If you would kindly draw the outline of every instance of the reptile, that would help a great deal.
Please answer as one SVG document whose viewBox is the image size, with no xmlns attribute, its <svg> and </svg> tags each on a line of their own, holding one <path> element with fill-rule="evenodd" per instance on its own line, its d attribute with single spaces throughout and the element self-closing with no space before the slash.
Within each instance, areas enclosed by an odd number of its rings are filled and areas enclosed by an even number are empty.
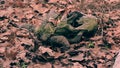
<svg viewBox="0 0 120 68">
<path fill-rule="evenodd" d="M 60 46 L 58 45 L 62 46 L 60 45 L 65 46 L 70 46 L 70 44 L 77 43 L 79 43 L 81 41 L 81 37 L 86 33 L 88 33 L 88 34 L 93 31 L 97 29 L 98 21 L 97 23 L 97 18 L 95 16 L 89 15 L 85 15 L 77 11 L 73 11 L 75 12 L 72 12 L 67 15 L 67 20 L 62 21 L 56 26 L 50 22 L 45 23 L 42 25 L 40 27 L 37 31 L 36 29 L 36 34 L 38 39 L 46 43 L 46 42 L 50 44 L 51 45 Z"/>
</svg>

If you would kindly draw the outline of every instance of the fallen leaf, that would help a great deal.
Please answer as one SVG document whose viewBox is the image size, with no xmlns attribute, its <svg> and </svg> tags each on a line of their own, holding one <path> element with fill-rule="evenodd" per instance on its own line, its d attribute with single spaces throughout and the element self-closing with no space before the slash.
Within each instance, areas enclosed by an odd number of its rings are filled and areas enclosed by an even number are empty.
<svg viewBox="0 0 120 68">
<path fill-rule="evenodd" d="M 3 68 L 10 68 L 10 62 L 12 61 L 9 60 L 7 60 L 3 62 Z"/>
<path fill-rule="evenodd" d="M 16 36 L 19 37 L 25 37 L 23 38 L 29 37 L 29 33 L 28 33 L 27 29 L 23 29 L 24 30 L 19 30 L 16 32 Z M 22 29 L 23 27 L 25 28 L 25 26 L 21 26 Z M 27 26 L 27 25 L 26 24 L 26 26 Z"/>
<path fill-rule="evenodd" d="M 49 3 L 56 3 L 60 0 L 49 0 L 48 4 Z"/>
<path fill-rule="evenodd" d="M 14 9 L 12 7 L 8 7 L 8 8 L 4 10 L 0 10 L 1 12 L 0 16 L 7 16 L 7 17 L 14 12 Z"/>
<path fill-rule="evenodd" d="M 118 54 L 115 60 L 115 62 L 113 66 L 113 68 L 119 68 L 120 66 L 119 62 L 120 64 L 120 52 L 118 52 Z"/>
<path fill-rule="evenodd" d="M 97 64 L 97 67 L 100 68 L 106 68 L 102 65 L 104 64 Z"/>
<path fill-rule="evenodd" d="M 58 58 L 62 56 L 64 55 L 58 52 L 54 52 L 54 58 Z"/>
<path fill-rule="evenodd" d="M 76 62 L 72 64 L 74 65 L 70 68 L 83 68 L 83 65 L 79 64 L 81 63 Z"/>
<path fill-rule="evenodd" d="M 54 56 L 54 52 L 49 48 L 46 48 L 42 46 L 40 46 L 39 49 L 42 54 L 46 53 L 47 52 L 50 56 Z"/>
<path fill-rule="evenodd" d="M 0 47 L 0 53 L 3 53 L 1 54 L 5 53 L 6 48 L 4 47 Z"/>
<path fill-rule="evenodd" d="M 32 9 L 39 11 L 40 13 L 44 13 L 48 11 L 49 9 L 45 7 L 44 8 L 42 4 L 33 4 L 30 6 L 34 8 Z"/>
<path fill-rule="evenodd" d="M 71 61 L 75 61 L 79 62 L 83 60 L 84 60 L 84 54 L 83 53 L 79 54 L 78 56 L 75 56 L 68 59 Z"/>
</svg>

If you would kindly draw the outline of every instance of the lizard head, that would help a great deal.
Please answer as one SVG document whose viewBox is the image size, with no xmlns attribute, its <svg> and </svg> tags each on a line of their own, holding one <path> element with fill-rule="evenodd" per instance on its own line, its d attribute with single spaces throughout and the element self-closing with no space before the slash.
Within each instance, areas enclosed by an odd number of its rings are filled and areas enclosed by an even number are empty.
<svg viewBox="0 0 120 68">
<path fill-rule="evenodd" d="M 83 14 L 77 11 L 73 11 L 75 12 L 70 12 L 67 16 L 67 23 L 73 25 L 71 26 L 77 27 L 78 25 L 77 20 L 85 15 L 83 15 Z"/>
</svg>

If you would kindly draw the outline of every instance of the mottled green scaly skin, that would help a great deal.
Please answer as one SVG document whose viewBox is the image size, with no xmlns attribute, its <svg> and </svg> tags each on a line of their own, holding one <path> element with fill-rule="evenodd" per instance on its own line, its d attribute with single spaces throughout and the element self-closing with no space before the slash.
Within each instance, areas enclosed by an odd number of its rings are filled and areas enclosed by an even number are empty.
<svg viewBox="0 0 120 68">
<path fill-rule="evenodd" d="M 55 28 L 55 26 L 51 23 L 47 23 L 45 24 L 40 26 L 38 30 L 37 29 L 36 34 L 38 38 L 39 39 L 43 41 L 46 41 L 50 36 L 54 34 Z"/>
<path fill-rule="evenodd" d="M 41 41 L 46 41 L 50 42 L 51 45 L 59 44 L 69 46 L 71 42 L 72 43 L 77 43 L 81 41 L 81 37 L 85 31 L 85 33 L 89 32 L 88 33 L 96 29 L 97 29 L 98 21 L 97 23 L 97 18 L 93 16 L 87 15 L 88 16 L 79 17 L 78 21 L 77 19 L 76 21 L 75 17 L 73 21 L 72 18 L 71 18 L 66 21 L 60 21 L 62 22 L 56 25 L 58 26 L 54 26 L 51 22 L 50 24 L 49 22 L 45 24 L 40 26 L 40 27 L 36 32 L 38 39 L 43 40 Z M 75 23 L 74 22 L 76 23 L 77 21 L 77 25 L 76 26 L 70 25 Z"/>
<path fill-rule="evenodd" d="M 96 17 L 89 15 L 88 16 L 84 16 L 78 20 L 76 21 L 81 24 L 82 24 L 82 25 L 74 29 L 81 30 L 87 30 L 89 32 L 94 30 L 97 29 L 98 22 Z"/>
</svg>

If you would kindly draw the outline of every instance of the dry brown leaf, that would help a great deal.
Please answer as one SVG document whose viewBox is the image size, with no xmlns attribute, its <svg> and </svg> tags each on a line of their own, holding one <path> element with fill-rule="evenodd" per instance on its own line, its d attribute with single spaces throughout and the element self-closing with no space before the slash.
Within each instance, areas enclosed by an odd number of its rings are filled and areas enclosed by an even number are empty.
<svg viewBox="0 0 120 68">
<path fill-rule="evenodd" d="M 0 43 L 1 48 L 3 46 L 4 47 L 8 47 L 12 45 L 8 42 L 3 42 L 5 43 Z"/>
<path fill-rule="evenodd" d="M 118 54 L 115 60 L 115 62 L 113 66 L 113 68 L 119 68 L 120 66 L 119 62 L 120 64 L 120 52 L 118 50 Z"/>
<path fill-rule="evenodd" d="M 79 54 L 78 56 L 76 56 L 69 58 L 71 61 L 80 61 L 84 60 L 84 54 L 83 53 Z"/>
<path fill-rule="evenodd" d="M 59 3 L 66 5 L 68 3 L 64 0 L 60 0 Z"/>
<path fill-rule="evenodd" d="M 49 0 L 48 4 L 49 3 L 56 3 L 60 0 Z"/>
<path fill-rule="evenodd" d="M 29 68 L 52 68 L 52 65 L 49 63 L 45 63 L 47 64 L 34 64 L 27 67 Z"/>
<path fill-rule="evenodd" d="M 66 64 L 70 64 L 69 63 L 68 59 L 62 59 L 61 61 L 62 63 L 68 65 Z"/>
<path fill-rule="evenodd" d="M 106 62 L 102 59 L 99 59 L 98 62 L 102 63 Z"/>
<path fill-rule="evenodd" d="M 36 19 L 32 19 L 32 23 L 35 27 L 35 30 L 37 30 L 43 21 L 41 20 Z"/>
<path fill-rule="evenodd" d="M 97 41 L 102 39 L 104 37 L 102 36 L 96 36 L 89 38 L 94 41 Z"/>
<path fill-rule="evenodd" d="M 16 58 L 17 53 L 18 55 L 18 51 L 15 47 L 11 47 L 10 49 L 10 47 L 6 49 L 5 56 L 9 59 L 11 60 Z"/>
<path fill-rule="evenodd" d="M 102 58 L 106 56 L 104 52 L 98 52 L 96 56 L 99 56 L 97 57 Z"/>
<path fill-rule="evenodd" d="M 118 16 L 114 16 L 110 18 L 113 20 L 117 20 L 120 19 L 120 17 Z"/>
<path fill-rule="evenodd" d="M 34 8 L 32 9 L 39 11 L 40 13 L 44 13 L 48 11 L 49 9 L 45 7 L 44 8 L 42 4 L 36 4 L 38 5 L 34 4 L 30 5 Z"/>
<path fill-rule="evenodd" d="M 8 7 L 8 8 L 4 10 L 0 10 L 1 11 L 0 14 L 1 12 L 0 16 L 7 16 L 7 17 L 14 12 L 14 9 L 12 7 Z"/>
<path fill-rule="evenodd" d="M 24 16 L 28 19 L 31 19 L 34 15 L 31 13 L 27 14 Z"/>
<path fill-rule="evenodd" d="M 22 7 L 22 8 L 26 6 L 26 3 L 22 2 L 22 0 L 14 0 L 12 1 L 8 1 L 9 3 L 9 5 L 16 7 Z"/>
<path fill-rule="evenodd" d="M 34 44 L 32 41 L 32 39 L 24 38 L 19 39 L 21 42 L 21 44 L 25 44 L 33 46 Z"/>
<path fill-rule="evenodd" d="M 83 68 L 83 66 L 77 62 L 72 64 L 74 65 L 70 68 Z"/>
<path fill-rule="evenodd" d="M 24 50 L 24 48 L 25 47 L 21 46 L 21 42 L 19 38 L 15 38 L 14 40 L 16 49 L 20 51 Z"/>
<path fill-rule="evenodd" d="M 19 20 L 21 20 L 23 18 L 25 18 L 25 14 L 23 13 L 25 13 L 23 9 L 17 8 L 14 9 L 15 14 L 12 14 L 18 17 L 16 18 Z"/>
<path fill-rule="evenodd" d="M 110 4 L 114 2 L 117 2 L 115 3 L 120 2 L 119 0 L 104 0 Z"/>
<path fill-rule="evenodd" d="M 110 55 L 106 55 L 106 57 L 108 60 L 112 59 L 112 56 Z"/>
<path fill-rule="evenodd" d="M 3 53 L 1 54 L 5 53 L 6 47 L 0 47 L 0 53 Z"/>
<path fill-rule="evenodd" d="M 29 37 L 29 35 L 28 31 L 24 29 L 25 30 L 20 30 L 16 32 L 16 35 L 19 37 L 25 37 L 23 38 Z"/>
<path fill-rule="evenodd" d="M 100 68 L 105 68 L 103 64 L 97 64 L 97 67 Z"/>
<path fill-rule="evenodd" d="M 46 53 L 47 52 L 50 56 L 54 56 L 54 52 L 49 48 L 46 48 L 42 46 L 40 46 L 39 49 L 42 54 Z"/>
<path fill-rule="evenodd" d="M 29 68 L 40 68 L 41 66 L 41 64 L 32 64 L 27 67 Z"/>
<path fill-rule="evenodd" d="M 16 56 L 17 59 L 21 58 L 19 59 L 25 59 L 26 57 L 25 58 L 26 52 L 25 50 L 22 51 L 20 51 Z"/>
<path fill-rule="evenodd" d="M 59 57 L 64 55 L 58 52 L 55 52 L 54 54 L 54 58 L 58 58 Z"/>
<path fill-rule="evenodd" d="M 0 39 L 3 41 L 8 41 L 9 40 L 8 37 L 1 37 Z"/>
<path fill-rule="evenodd" d="M 10 68 L 10 62 L 12 61 L 9 60 L 7 60 L 3 62 L 3 68 Z"/>
</svg>

